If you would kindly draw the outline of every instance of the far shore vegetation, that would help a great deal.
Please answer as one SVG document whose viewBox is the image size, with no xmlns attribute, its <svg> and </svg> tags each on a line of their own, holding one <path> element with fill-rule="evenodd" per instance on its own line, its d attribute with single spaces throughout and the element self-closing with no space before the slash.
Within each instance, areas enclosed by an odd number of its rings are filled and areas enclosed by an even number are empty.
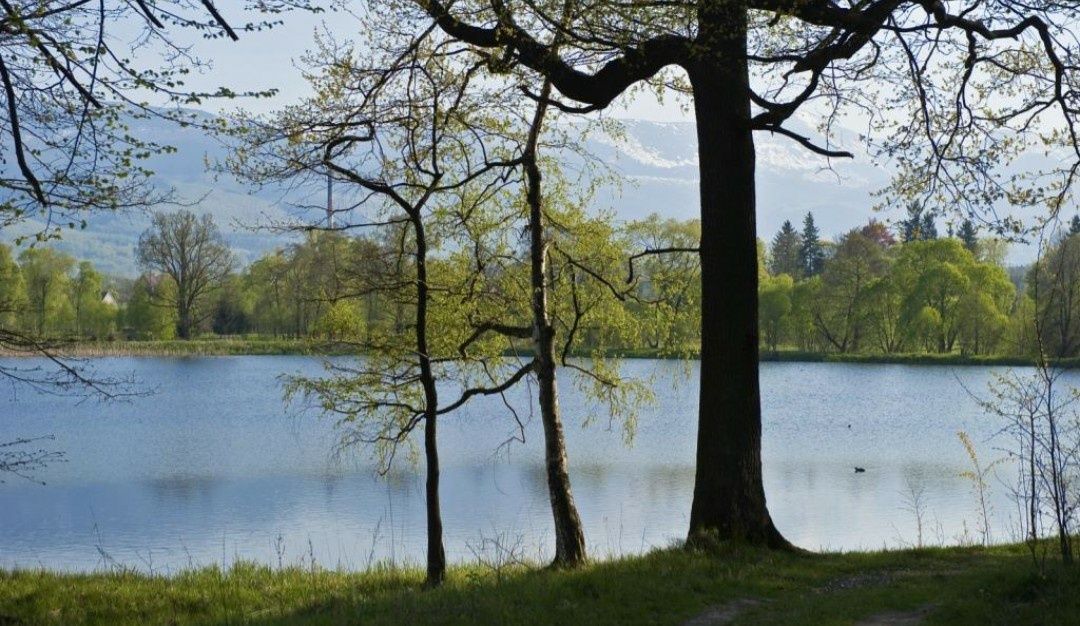
<svg viewBox="0 0 1080 626">
<path fill-rule="evenodd" d="M 1080 297 L 1080 221 L 1075 220 L 1035 265 L 1006 266 L 1006 242 L 980 237 L 969 222 L 941 236 L 932 217 L 913 203 L 906 219 L 890 227 L 876 220 L 830 240 L 820 235 L 809 212 L 800 231 L 786 222 L 769 243 L 759 242 L 760 360 L 961 365 L 1028 365 L 1038 362 L 1034 326 L 1041 325 L 1045 350 L 1060 367 L 1080 364 Z M 383 252 L 376 238 L 317 231 L 242 268 L 226 247 L 212 219 L 183 213 L 160 215 L 139 246 L 141 274 L 134 279 L 99 274 L 90 261 L 79 261 L 50 246 L 26 248 L 18 254 L 0 243 L 0 298 L 9 303 L 3 323 L 28 331 L 74 356 L 356 354 L 371 337 L 408 323 L 409 310 L 366 287 L 363 267 L 372 266 Z M 576 355 L 634 358 L 697 358 L 700 274 L 695 253 L 639 256 L 624 269 L 628 295 L 616 304 L 622 329 L 613 339 L 598 328 L 582 328 L 573 350 Z M 691 248 L 700 236 L 699 223 L 651 217 L 610 231 L 608 242 L 630 260 L 634 249 Z M 213 257 L 183 260 L 203 270 L 204 282 L 179 285 L 177 272 L 165 253 L 152 250 L 157 232 L 184 229 L 209 244 Z M 528 354 L 529 342 L 508 341 L 505 353 Z M 25 350 L 7 350 L 2 356 L 25 354 Z"/>
<path fill-rule="evenodd" d="M 65 356 L 78 358 L 133 357 L 304 356 L 350 356 L 358 354 L 355 347 L 313 338 L 292 338 L 245 336 L 218 336 L 208 335 L 188 340 L 171 339 L 163 340 L 79 340 L 59 345 L 56 351 Z M 918 353 L 855 353 L 811 352 L 788 348 L 782 348 L 776 351 L 761 351 L 760 362 L 847 363 L 946 366 L 1008 366 L 1023 367 L 1038 365 L 1037 357 L 1016 355 L 981 355 Z M 606 350 L 603 356 L 610 358 L 635 359 L 697 360 L 696 350 L 677 354 L 657 349 Z M 1063 369 L 1080 369 L 1080 357 L 1049 359 L 1050 364 Z M 0 357 L 21 358 L 34 355 L 25 352 L 0 350 Z M 528 356 L 530 352 L 524 348 L 508 355 Z M 574 355 L 578 358 L 591 358 L 593 352 L 582 352 Z"/>
</svg>

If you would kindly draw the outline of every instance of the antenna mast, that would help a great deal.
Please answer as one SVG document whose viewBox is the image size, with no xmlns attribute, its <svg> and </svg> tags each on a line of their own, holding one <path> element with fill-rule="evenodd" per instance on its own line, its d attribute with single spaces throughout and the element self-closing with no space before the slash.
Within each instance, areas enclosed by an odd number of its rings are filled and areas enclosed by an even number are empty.
<svg viewBox="0 0 1080 626">
<path fill-rule="evenodd" d="M 326 209 L 326 223 L 328 229 L 333 229 L 334 225 L 333 193 L 333 182 L 332 173 L 328 171 L 327 174 L 327 186 Z"/>
</svg>

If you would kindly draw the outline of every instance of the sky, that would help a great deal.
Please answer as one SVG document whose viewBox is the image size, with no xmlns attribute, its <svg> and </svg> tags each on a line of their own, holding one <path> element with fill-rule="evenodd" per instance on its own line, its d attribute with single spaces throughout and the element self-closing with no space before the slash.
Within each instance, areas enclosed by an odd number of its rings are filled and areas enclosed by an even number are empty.
<svg viewBox="0 0 1080 626">
<path fill-rule="evenodd" d="M 240 40 L 236 42 L 225 39 L 192 41 L 199 57 L 205 60 L 212 59 L 212 69 L 189 80 L 189 86 L 197 90 L 212 91 L 221 86 L 227 86 L 234 91 L 278 89 L 280 94 L 272 98 L 208 101 L 201 107 L 217 114 L 242 108 L 259 113 L 269 112 L 295 102 L 311 92 L 299 66 L 301 56 L 312 47 L 316 33 L 324 29 L 337 38 L 348 39 L 363 28 L 363 23 L 358 17 L 345 13 L 313 14 L 297 11 L 283 15 L 284 24 L 263 32 L 240 33 Z M 661 104 L 651 92 L 640 90 L 618 99 L 604 114 L 617 118 L 665 122 L 693 122 L 693 112 L 674 98 L 668 98 Z M 1026 262 L 1030 253 L 1014 245 L 1009 256 L 1012 262 Z M 231 15 L 225 9 L 225 17 L 235 24 L 257 19 L 251 15 Z M 864 219 L 890 217 L 872 214 L 869 205 Z M 866 155 L 855 146 L 844 146 L 852 149 L 866 161 Z M 814 156 L 807 154 L 803 160 L 812 160 Z M 852 191 L 861 195 L 866 191 Z"/>
<path fill-rule="evenodd" d="M 253 91 L 276 88 L 281 94 L 272 98 L 237 101 L 222 100 L 210 101 L 201 108 L 220 114 L 241 107 L 254 112 L 268 112 L 292 103 L 310 92 L 298 65 L 298 60 L 312 45 L 316 32 L 324 28 L 337 37 L 347 38 L 364 26 L 358 17 L 342 13 L 314 14 L 296 11 L 283 15 L 284 24 L 264 32 L 240 33 L 240 40 L 235 42 L 226 39 L 194 41 L 199 58 L 214 60 L 212 71 L 190 79 L 189 85 L 199 90 L 212 90 L 220 86 L 227 86 L 238 92 L 248 90 Z M 635 96 L 621 98 L 609 112 L 613 117 L 663 122 L 693 121 L 693 113 L 683 109 L 672 98 L 661 104 L 652 94 L 643 93 Z M 250 15 L 245 19 L 233 18 L 235 22 L 251 20 Z"/>
</svg>

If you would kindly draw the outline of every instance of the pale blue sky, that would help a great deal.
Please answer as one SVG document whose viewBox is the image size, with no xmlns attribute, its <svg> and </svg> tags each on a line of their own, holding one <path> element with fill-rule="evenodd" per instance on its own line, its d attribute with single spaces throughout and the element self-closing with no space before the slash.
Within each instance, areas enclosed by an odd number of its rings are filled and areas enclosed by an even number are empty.
<svg viewBox="0 0 1080 626">
<path fill-rule="evenodd" d="M 213 70 L 190 79 L 189 85 L 202 90 L 211 90 L 219 86 L 227 86 L 236 91 L 278 88 L 281 95 L 271 99 L 209 102 L 201 108 L 217 112 L 232 110 L 238 106 L 258 112 L 269 111 L 292 102 L 309 92 L 297 66 L 300 56 L 311 47 L 316 30 L 328 25 L 336 37 L 347 38 L 364 26 L 357 17 L 341 13 L 315 15 L 303 12 L 284 14 L 284 24 L 269 31 L 240 34 L 240 41 L 218 40 L 193 41 L 198 57 L 213 61 Z M 650 95 L 645 94 L 623 99 L 609 113 L 615 117 L 659 121 L 690 121 L 693 117 L 671 101 L 660 104 Z M 240 16 L 227 16 L 235 22 L 250 21 Z"/>
<path fill-rule="evenodd" d="M 231 111 L 239 107 L 258 112 L 268 112 L 293 102 L 310 93 L 297 65 L 301 56 L 312 47 L 316 31 L 328 27 L 335 37 L 347 39 L 363 29 L 363 23 L 355 16 L 343 13 L 332 13 L 317 15 L 301 12 L 294 12 L 283 16 L 284 24 L 269 31 L 242 33 L 240 41 L 218 40 L 193 40 L 197 54 L 203 60 L 212 60 L 213 69 L 189 80 L 189 86 L 199 90 L 213 90 L 220 86 L 227 86 L 235 91 L 279 88 L 280 94 L 274 98 L 207 102 L 202 108 L 215 112 Z M 661 105 L 651 94 L 639 93 L 619 99 L 606 113 L 614 117 L 664 122 L 692 121 L 693 115 L 672 98 Z M 236 24 L 257 19 L 254 15 L 231 14 L 226 10 L 226 17 Z M 1023 247 L 1013 246 L 1012 259 L 1028 256 Z M 886 218 L 891 216 L 871 213 L 868 202 L 866 217 Z M 866 189 L 851 190 L 862 197 Z M 815 158 L 807 153 L 802 158 L 810 161 Z M 845 163 L 835 163 L 841 171 L 845 169 Z M 859 161 L 868 161 L 866 155 L 860 154 Z"/>
</svg>

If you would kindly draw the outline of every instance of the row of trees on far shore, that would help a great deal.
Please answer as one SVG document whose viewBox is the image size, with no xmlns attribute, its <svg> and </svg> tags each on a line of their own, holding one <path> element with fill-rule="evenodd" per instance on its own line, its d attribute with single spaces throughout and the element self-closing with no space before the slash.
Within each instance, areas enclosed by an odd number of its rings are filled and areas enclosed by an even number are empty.
<svg viewBox="0 0 1080 626">
<path fill-rule="evenodd" d="M 799 231 L 786 221 L 768 245 L 759 245 L 759 301 L 762 348 L 772 351 L 793 349 L 810 352 L 869 353 L 943 353 L 1029 355 L 1035 350 L 1034 325 L 1037 314 L 1043 324 L 1045 348 L 1054 356 L 1077 356 L 1080 346 L 1080 219 L 1049 246 L 1037 266 L 1010 269 L 1004 266 L 1006 243 L 996 238 L 978 238 L 971 222 L 962 222 L 955 235 L 939 236 L 931 216 L 913 205 L 907 218 L 891 228 L 875 219 L 830 241 L 820 237 L 811 212 Z M 16 255 L 0 245 L 0 295 L 6 322 L 43 336 L 92 339 L 167 339 L 211 335 L 311 338 L 346 343 L 408 325 L 412 313 L 401 301 L 393 302 L 371 286 L 396 270 L 386 265 L 389 238 L 375 234 L 348 236 L 335 232 L 309 231 L 299 242 L 270 252 L 241 270 L 210 217 L 181 212 L 157 215 L 136 249 L 142 273 L 134 280 L 105 276 L 91 265 L 48 247 L 29 247 Z M 616 255 L 631 260 L 635 250 L 676 249 L 683 253 L 638 256 L 626 265 L 627 294 L 614 300 L 624 323 L 617 334 L 599 326 L 580 328 L 580 347 L 690 355 L 699 339 L 699 261 L 692 251 L 701 233 L 697 220 L 681 221 L 654 216 L 611 229 L 606 236 Z M 433 264 L 452 263 L 449 259 L 431 259 Z"/>
<path fill-rule="evenodd" d="M 964 221 L 955 235 L 940 238 L 932 216 L 917 204 L 910 205 L 907 217 L 892 228 L 873 220 L 838 237 L 835 242 L 818 242 L 812 215 L 808 214 L 801 235 L 786 222 L 771 242 L 761 268 L 759 307 L 763 348 L 774 351 L 787 346 L 810 352 L 949 353 L 957 351 L 967 354 L 1025 354 L 1034 349 L 1028 330 L 1032 322 L 1032 300 L 1019 284 L 1014 284 L 1003 264 L 1007 244 L 995 238 L 978 239 L 973 223 Z"/>
</svg>

